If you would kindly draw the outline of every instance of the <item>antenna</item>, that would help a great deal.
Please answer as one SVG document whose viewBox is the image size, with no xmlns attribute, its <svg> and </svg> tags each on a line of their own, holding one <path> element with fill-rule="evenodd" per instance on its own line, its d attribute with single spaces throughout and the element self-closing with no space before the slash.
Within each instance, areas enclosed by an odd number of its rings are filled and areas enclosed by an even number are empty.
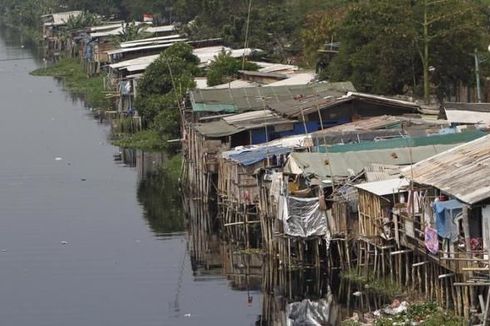
<svg viewBox="0 0 490 326">
<path fill-rule="evenodd" d="M 248 10 L 246 27 L 245 40 L 244 44 L 244 48 L 242 58 L 242 70 L 244 70 L 245 64 L 245 50 L 248 46 L 249 25 L 250 23 L 250 16 L 252 4 L 252 0 L 249 0 Z"/>
</svg>

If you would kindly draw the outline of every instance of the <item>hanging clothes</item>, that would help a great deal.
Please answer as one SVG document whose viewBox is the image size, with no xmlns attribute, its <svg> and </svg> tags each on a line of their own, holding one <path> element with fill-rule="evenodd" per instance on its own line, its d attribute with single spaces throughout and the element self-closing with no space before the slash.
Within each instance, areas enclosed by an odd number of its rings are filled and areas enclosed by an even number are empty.
<svg viewBox="0 0 490 326">
<path fill-rule="evenodd" d="M 462 213 L 463 204 L 459 200 L 453 199 L 454 200 L 440 201 L 434 202 L 433 209 L 436 216 L 436 226 L 438 235 L 444 238 L 448 239 L 452 242 L 454 242 L 458 239 L 459 231 L 458 220 Z"/>
<path fill-rule="evenodd" d="M 430 227 L 426 227 L 424 233 L 424 240 L 427 250 L 433 254 L 437 254 L 439 250 L 439 243 L 438 239 L 437 230 Z"/>
</svg>

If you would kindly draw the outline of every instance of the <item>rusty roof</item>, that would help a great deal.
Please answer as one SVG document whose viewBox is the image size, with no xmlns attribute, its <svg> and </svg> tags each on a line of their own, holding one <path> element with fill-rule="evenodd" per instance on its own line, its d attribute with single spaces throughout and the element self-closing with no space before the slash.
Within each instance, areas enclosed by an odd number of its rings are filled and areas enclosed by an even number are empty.
<svg viewBox="0 0 490 326">
<path fill-rule="evenodd" d="M 402 174 L 416 183 L 435 187 L 446 193 L 451 195 L 468 204 L 474 204 L 484 200 L 490 198 L 490 135 L 488 135 L 456 147 L 419 162 L 411 167 L 406 168 L 402 170 Z"/>
</svg>

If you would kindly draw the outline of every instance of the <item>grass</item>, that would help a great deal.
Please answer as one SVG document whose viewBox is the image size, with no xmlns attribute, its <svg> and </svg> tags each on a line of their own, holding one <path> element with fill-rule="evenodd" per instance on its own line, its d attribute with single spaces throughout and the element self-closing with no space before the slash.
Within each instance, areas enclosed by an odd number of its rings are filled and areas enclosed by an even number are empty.
<svg viewBox="0 0 490 326">
<path fill-rule="evenodd" d="M 438 307 L 436 303 L 429 302 L 427 303 L 421 303 L 410 305 L 406 311 L 396 316 L 383 317 L 375 321 L 375 325 L 378 326 L 401 325 L 412 325 L 412 323 L 416 323 L 417 325 L 434 326 L 456 326 L 463 325 L 463 321 L 461 318 L 457 317 L 450 313 L 446 313 L 442 308 Z"/>
<path fill-rule="evenodd" d="M 67 90 L 81 96 L 88 105 L 94 108 L 101 109 L 106 109 L 110 107 L 111 103 L 104 91 L 104 84 L 102 76 L 89 77 L 84 71 L 82 66 L 77 59 L 69 58 L 63 58 L 56 63 L 45 68 L 41 68 L 31 72 L 31 75 L 36 76 L 49 76 L 62 79 Z"/>
<path fill-rule="evenodd" d="M 117 137 L 111 142 L 116 146 L 122 147 L 126 148 L 139 149 L 147 151 L 162 151 L 167 149 L 166 142 L 162 140 L 158 132 L 152 129 L 147 129 L 134 133 L 121 133 L 115 136 Z"/>
<path fill-rule="evenodd" d="M 390 298 L 403 294 L 403 291 L 399 285 L 386 278 L 376 278 L 371 275 L 366 276 L 359 274 L 356 270 L 352 269 L 342 273 L 342 277 L 355 283 L 364 284 L 366 289 L 371 292 Z"/>
</svg>

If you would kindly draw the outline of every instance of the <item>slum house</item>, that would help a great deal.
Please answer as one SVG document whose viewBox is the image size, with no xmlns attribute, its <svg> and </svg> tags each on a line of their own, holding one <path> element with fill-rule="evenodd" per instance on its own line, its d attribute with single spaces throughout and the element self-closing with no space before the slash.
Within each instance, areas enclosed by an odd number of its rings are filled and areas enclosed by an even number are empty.
<svg viewBox="0 0 490 326">
<path fill-rule="evenodd" d="M 126 60 L 133 59 L 138 57 L 161 53 L 165 49 L 178 42 L 185 42 L 195 48 L 218 46 L 222 45 L 222 39 L 217 38 L 215 39 L 198 40 L 194 41 L 188 41 L 184 38 L 180 38 L 178 39 L 168 40 L 158 44 L 146 45 L 122 48 L 112 50 L 107 52 L 109 57 L 110 63 L 115 63 Z"/>
<path fill-rule="evenodd" d="M 279 138 L 302 133 L 304 129 L 298 126 L 297 122 L 282 118 L 265 109 L 264 99 L 267 98 L 269 102 L 286 100 L 298 93 L 303 94 L 312 94 L 321 92 L 325 94 L 335 94 L 339 96 L 345 92 L 334 89 L 332 85 L 326 84 L 305 86 L 289 86 L 262 88 L 258 87 L 237 89 L 197 90 L 190 92 L 186 110 L 182 114 L 183 150 L 186 170 L 189 174 L 186 179 L 189 190 L 196 194 L 192 197 L 204 198 L 203 207 L 207 207 L 209 197 L 208 193 L 217 179 L 218 165 L 218 153 L 239 145 L 246 145 L 259 144 Z M 234 117 L 229 114 L 242 112 L 257 111 Z M 246 122 L 255 120 L 255 126 Z M 339 88 L 345 87 L 346 84 L 341 84 Z"/>
<path fill-rule="evenodd" d="M 317 121 L 296 121 L 292 119 L 278 120 L 280 123 L 269 124 L 265 127 L 255 128 L 244 128 L 245 124 L 239 127 L 233 126 L 234 117 L 225 116 L 228 113 L 243 111 L 263 110 L 263 115 L 238 115 L 237 121 L 254 117 L 262 120 L 266 117 L 272 117 L 271 112 L 265 109 L 273 105 L 299 97 L 308 96 L 315 96 L 323 98 L 341 98 L 353 86 L 349 83 L 322 83 L 307 86 L 233 89 L 225 90 L 197 90 L 190 93 L 190 103 L 192 111 L 184 112 L 183 130 L 184 148 L 186 162 L 196 162 L 204 157 L 204 162 L 210 162 L 211 169 L 192 166 L 187 167 L 187 171 L 193 173 L 186 179 L 191 181 L 189 190 L 200 194 L 193 197 L 203 198 L 205 203 L 209 204 L 208 199 L 216 196 L 208 196 L 207 193 L 215 180 L 218 166 L 217 153 L 235 146 L 258 144 L 284 137 L 322 128 L 322 124 Z M 197 187 L 193 183 L 199 180 L 208 180 L 200 183 Z M 408 112 L 413 112 L 415 106 L 411 105 Z M 403 106 L 403 112 L 408 111 Z M 218 115 L 224 113 L 225 117 Z"/>
<path fill-rule="evenodd" d="M 190 92 L 189 100 L 185 109 L 182 113 L 182 132 L 184 161 L 183 182 L 187 196 L 200 204 L 193 203 L 197 210 L 196 215 L 199 223 L 204 224 L 208 230 L 217 228 L 217 222 L 214 218 L 217 212 L 217 208 L 218 154 L 238 145 L 247 145 L 263 143 L 278 137 L 294 134 L 291 125 L 292 121 L 279 117 L 268 110 L 264 110 L 262 96 L 271 94 L 276 101 L 290 97 L 298 91 L 312 93 L 317 91 L 315 86 L 287 87 L 273 87 L 266 89 L 261 89 L 257 87 L 251 89 L 217 90 L 197 90 Z M 235 117 L 231 116 L 230 113 L 237 113 L 257 110 Z M 324 84 L 319 89 L 328 88 Z M 278 133 L 274 137 L 273 132 Z"/>
<path fill-rule="evenodd" d="M 415 258 L 429 267 L 429 277 L 437 279 L 445 278 L 444 288 L 432 292 L 439 300 L 454 308 L 461 315 L 469 316 L 470 310 L 478 310 L 488 318 L 488 310 L 489 296 L 484 300 L 483 294 L 488 292 L 490 281 L 489 269 L 490 191 L 490 136 L 485 136 L 431 157 L 403 170 L 402 174 L 413 182 L 407 205 L 399 210 L 399 238 L 400 244 L 416 252 Z M 480 306 L 478 302 L 486 303 Z"/>
<path fill-rule="evenodd" d="M 119 112 L 125 112 L 134 111 L 133 103 L 136 95 L 138 79 L 140 79 L 148 66 L 159 58 L 160 54 L 140 57 L 115 63 L 108 66 L 108 75 L 106 84 L 106 88 L 112 91 L 117 102 L 116 106 Z M 200 66 L 204 67 L 214 60 L 217 55 L 223 51 L 228 51 L 232 57 L 241 57 L 250 55 L 255 50 L 251 49 L 231 49 L 221 46 L 211 46 L 213 47 L 195 48 L 192 53 L 197 56 L 201 62 Z"/>
<path fill-rule="evenodd" d="M 289 153 L 294 150 L 305 150 L 311 146 L 310 136 L 306 135 L 299 135 L 285 138 L 259 145 L 245 147 L 241 146 L 229 151 L 223 152 L 219 155 L 218 188 L 218 205 L 219 217 L 223 226 L 226 238 L 244 248 L 262 248 L 262 241 L 270 241 L 272 235 L 261 232 L 262 216 L 260 210 L 266 208 L 259 206 L 261 193 L 257 178 L 258 170 L 268 171 L 269 174 L 276 170 L 281 169 Z"/>
<path fill-rule="evenodd" d="M 284 173 L 294 177 L 288 180 L 295 183 L 295 187 L 301 189 L 309 189 L 311 182 L 315 185 L 321 185 L 323 196 L 326 201 L 328 228 L 333 238 L 342 244 L 337 247 L 340 258 L 341 268 L 350 268 L 349 249 L 344 247 L 349 239 L 369 239 L 375 237 L 383 237 L 381 232 L 373 234 L 367 232 L 373 231 L 365 225 L 376 225 L 376 218 L 382 214 L 373 215 L 368 212 L 370 207 L 366 208 L 366 216 L 376 216 L 371 220 L 364 220 L 360 223 L 358 211 L 364 212 L 364 208 L 358 205 L 359 198 L 358 193 L 353 187 L 354 184 L 359 183 L 364 169 L 375 163 L 391 166 L 401 166 L 411 164 L 458 145 L 455 138 L 452 142 L 435 138 L 432 144 L 412 147 L 400 148 L 398 144 L 393 144 L 391 148 L 364 150 L 360 148 L 351 148 L 350 151 L 340 149 L 335 152 L 319 153 L 303 153 L 295 152 L 291 153 L 284 168 Z M 369 245 L 377 245 L 377 243 L 368 241 Z M 352 144 L 347 144 L 342 146 L 350 147 Z"/>
<path fill-rule="evenodd" d="M 83 58 L 88 72 L 93 73 L 99 73 L 102 66 L 111 62 L 108 52 L 113 50 L 117 47 L 132 47 L 143 46 L 138 43 L 124 42 L 117 44 L 114 42 L 115 38 L 123 32 L 123 27 L 124 23 L 120 24 L 111 24 L 106 26 L 101 26 L 89 28 L 83 46 Z M 151 36 L 154 43 L 143 44 L 146 45 L 153 45 L 168 42 L 173 39 L 178 39 L 181 35 L 167 35 L 175 30 L 175 25 L 169 25 L 167 26 L 149 26 L 145 28 L 145 33 Z M 165 36 L 154 36 L 163 33 Z M 140 25 L 144 23 L 137 22 L 136 24 Z M 154 40 L 158 38 L 158 42 Z"/>
<path fill-rule="evenodd" d="M 43 24 L 42 29 L 43 37 L 48 55 L 57 55 L 66 49 L 70 46 L 70 40 L 68 39 L 68 35 L 66 35 L 66 25 L 70 18 L 71 17 L 77 17 L 83 13 L 80 11 L 69 11 L 67 12 L 62 12 L 43 15 L 41 17 Z"/>
<path fill-rule="evenodd" d="M 408 101 L 362 93 L 349 91 L 346 95 L 338 96 L 325 96 L 322 94 L 311 94 L 313 95 L 299 94 L 286 101 L 267 103 L 270 109 L 283 116 L 301 120 L 304 125 L 305 132 L 312 132 L 334 126 L 357 120 L 363 117 L 367 117 L 380 116 L 388 114 L 396 116 L 406 114 L 414 114 L 421 113 L 422 109 L 417 103 Z"/>
<path fill-rule="evenodd" d="M 260 192 L 259 203 L 259 212 L 263 237 L 265 244 L 264 246 L 272 256 L 279 251 L 278 244 L 281 243 L 273 238 L 280 234 L 284 234 L 284 224 L 281 217 L 277 215 L 283 210 L 278 208 L 279 200 L 279 194 L 278 189 L 282 189 L 279 184 L 284 183 L 288 183 L 287 175 L 282 173 L 282 165 L 275 169 L 273 165 L 272 169 L 264 167 L 261 172 L 257 174 L 258 187 Z M 309 142 L 314 143 L 320 133 L 323 144 L 337 144 L 346 141 L 364 141 L 378 139 L 382 136 L 399 137 L 403 136 L 403 130 L 394 128 L 402 121 L 390 116 L 367 118 L 361 125 L 358 121 L 330 128 L 308 135 Z M 324 187 L 317 187 L 314 192 L 303 184 L 297 184 L 290 182 L 293 187 L 285 187 L 291 190 L 301 187 L 305 189 L 297 194 L 308 195 L 317 194 L 318 190 Z M 376 176 L 380 175 L 384 168 L 390 171 L 394 169 L 391 166 L 387 167 L 383 166 L 378 168 Z M 393 129 L 381 130 L 375 129 L 385 127 L 393 127 Z M 346 205 L 337 205 L 336 207 L 346 209 Z M 341 225 L 342 230 L 347 230 L 347 225 Z M 297 177 L 290 181 L 300 181 Z M 321 184 L 316 180 L 315 187 Z M 283 141 L 285 139 L 279 139 L 277 142 Z M 335 206 L 338 201 L 333 201 Z M 280 203 L 284 206 L 284 200 Z M 370 176 L 375 173 L 374 169 Z M 283 190 L 279 193 L 285 193 Z"/>
</svg>

